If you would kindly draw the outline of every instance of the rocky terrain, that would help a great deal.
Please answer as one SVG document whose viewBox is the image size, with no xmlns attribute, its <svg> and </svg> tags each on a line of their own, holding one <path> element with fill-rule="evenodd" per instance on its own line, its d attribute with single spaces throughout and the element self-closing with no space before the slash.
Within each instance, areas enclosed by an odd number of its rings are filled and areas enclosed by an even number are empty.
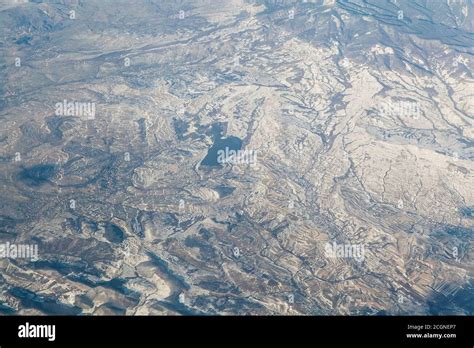
<svg viewBox="0 0 474 348">
<path fill-rule="evenodd" d="M 38 245 L 38 259 L 0 257 L 0 314 L 249 315 L 317 315 L 474 314 L 473 248 L 474 218 L 474 2 L 470 0 L 391 0 L 288 1 L 202 0 L 89 0 L 25 1 L 0 0 L 0 243 Z M 215 157 L 226 147 L 256 156 L 254 161 L 219 162 Z"/>
</svg>

